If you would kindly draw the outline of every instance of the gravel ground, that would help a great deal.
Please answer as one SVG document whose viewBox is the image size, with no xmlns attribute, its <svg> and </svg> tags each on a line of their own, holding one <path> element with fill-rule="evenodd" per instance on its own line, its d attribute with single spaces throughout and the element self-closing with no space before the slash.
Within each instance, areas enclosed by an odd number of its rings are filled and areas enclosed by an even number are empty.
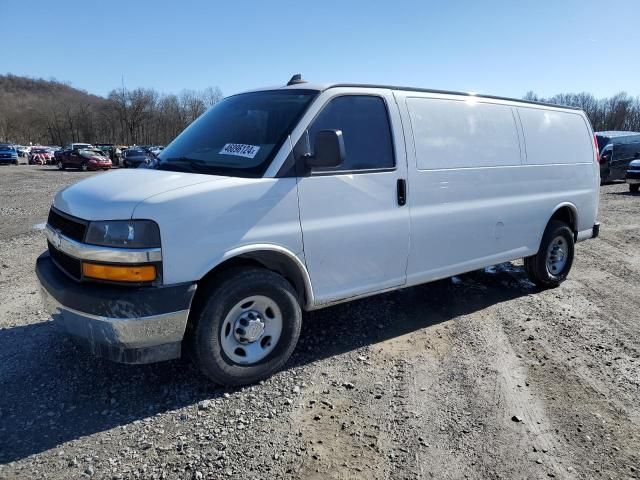
<svg viewBox="0 0 640 480">
<path fill-rule="evenodd" d="M 0 478 L 182 478 L 297 478 L 301 479 L 394 478 L 639 478 L 640 462 L 640 196 L 632 196 L 623 184 L 602 187 L 600 208 L 601 238 L 580 244 L 571 277 L 558 289 L 540 292 L 526 280 L 519 262 L 307 314 L 300 344 L 286 369 L 263 383 L 242 389 L 222 390 L 210 384 L 185 360 L 138 367 L 114 364 L 87 356 L 55 329 L 43 311 L 33 270 L 36 257 L 46 246 L 38 225 L 45 221 L 52 196 L 59 188 L 93 174 L 57 171 L 47 167 L 0 167 Z"/>
</svg>

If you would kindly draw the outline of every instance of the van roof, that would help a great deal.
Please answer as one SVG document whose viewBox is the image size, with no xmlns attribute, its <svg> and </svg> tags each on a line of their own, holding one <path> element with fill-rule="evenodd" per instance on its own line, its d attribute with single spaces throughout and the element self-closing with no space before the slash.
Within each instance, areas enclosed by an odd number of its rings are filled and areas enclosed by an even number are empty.
<svg viewBox="0 0 640 480">
<path fill-rule="evenodd" d="M 581 110 L 579 107 L 527 100 L 492 95 L 473 93 L 475 92 L 464 92 L 434 89 L 419 88 L 390 85 L 347 83 L 334 83 L 322 84 L 301 81 L 291 85 L 278 86 L 269 88 L 261 88 L 250 91 L 258 91 L 284 89 L 298 89 L 324 91 L 331 88 L 349 87 L 358 88 L 376 88 L 403 91 L 423 92 L 430 93 L 465 96 L 508 101 L 529 104 L 574 110 Z"/>
<path fill-rule="evenodd" d="M 610 138 L 622 137 L 625 136 L 640 135 L 640 132 L 624 131 L 602 131 L 600 132 L 595 132 L 595 135 Z"/>
</svg>

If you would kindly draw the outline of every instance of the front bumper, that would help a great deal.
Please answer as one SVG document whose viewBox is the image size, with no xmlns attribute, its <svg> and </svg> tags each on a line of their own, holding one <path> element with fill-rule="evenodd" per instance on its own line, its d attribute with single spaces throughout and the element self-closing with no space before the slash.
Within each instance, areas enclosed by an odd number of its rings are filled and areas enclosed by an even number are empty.
<svg viewBox="0 0 640 480">
<path fill-rule="evenodd" d="M 190 283 L 164 287 L 124 287 L 90 283 L 79 283 L 66 276 L 51 260 L 49 253 L 45 252 L 36 261 L 36 272 L 41 284 L 41 291 L 45 307 L 56 323 L 76 340 L 94 354 L 116 362 L 136 364 L 149 363 L 179 358 L 190 308 L 197 284 Z"/>
<path fill-rule="evenodd" d="M 640 182 L 640 171 L 637 167 L 632 170 L 631 169 L 626 171 L 626 182 L 629 184 L 639 184 Z"/>
<path fill-rule="evenodd" d="M 112 163 L 108 162 L 110 163 L 91 163 L 87 164 L 89 170 L 95 171 L 96 170 L 109 169 L 112 167 Z"/>
</svg>

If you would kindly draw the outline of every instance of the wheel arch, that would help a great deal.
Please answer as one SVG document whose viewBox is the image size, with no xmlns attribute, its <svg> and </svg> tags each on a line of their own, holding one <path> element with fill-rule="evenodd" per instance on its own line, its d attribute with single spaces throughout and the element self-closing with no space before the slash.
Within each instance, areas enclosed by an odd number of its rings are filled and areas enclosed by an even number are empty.
<svg viewBox="0 0 640 480">
<path fill-rule="evenodd" d="M 299 302 L 302 308 L 306 310 L 312 308 L 314 301 L 313 291 L 309 274 L 302 260 L 294 253 L 288 249 L 279 245 L 269 244 L 258 244 L 254 245 L 247 245 L 233 249 L 225 253 L 200 279 L 197 283 L 210 282 L 221 277 L 226 272 L 233 268 L 245 266 L 255 266 L 265 268 L 281 275 L 291 283 L 297 293 Z"/>
<path fill-rule="evenodd" d="M 539 230 L 537 240 L 537 246 L 536 253 L 539 247 L 546 229 L 549 224 L 552 220 L 557 220 L 562 221 L 567 224 L 573 233 L 574 237 L 574 241 L 576 241 L 578 232 L 577 228 L 578 222 L 577 208 L 572 202 L 564 202 L 555 206 L 553 210 L 549 212 L 547 221 L 541 229 Z"/>
<path fill-rule="evenodd" d="M 557 220 L 562 221 L 568 225 L 574 234 L 574 238 L 577 234 L 578 230 L 578 214 L 576 206 L 570 202 L 564 202 L 556 206 L 547 223 L 553 220 Z"/>
</svg>

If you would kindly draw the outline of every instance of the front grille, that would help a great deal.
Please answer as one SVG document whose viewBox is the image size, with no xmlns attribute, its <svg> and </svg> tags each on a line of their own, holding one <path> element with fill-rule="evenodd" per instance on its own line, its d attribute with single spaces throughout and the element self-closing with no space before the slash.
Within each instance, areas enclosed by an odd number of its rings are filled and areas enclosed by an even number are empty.
<svg viewBox="0 0 640 480">
<path fill-rule="evenodd" d="M 61 234 L 74 240 L 81 242 L 83 241 L 88 222 L 85 221 L 60 212 L 56 210 L 52 207 L 49 212 L 48 223 L 54 230 L 59 230 Z"/>
<path fill-rule="evenodd" d="M 70 256 L 65 253 L 58 250 L 48 241 L 48 250 L 52 259 L 58 267 L 74 279 L 79 281 L 81 280 L 82 270 L 81 261 Z"/>
<path fill-rule="evenodd" d="M 635 179 L 640 179 L 640 170 L 628 170 L 626 174 L 626 178 Z"/>
</svg>

